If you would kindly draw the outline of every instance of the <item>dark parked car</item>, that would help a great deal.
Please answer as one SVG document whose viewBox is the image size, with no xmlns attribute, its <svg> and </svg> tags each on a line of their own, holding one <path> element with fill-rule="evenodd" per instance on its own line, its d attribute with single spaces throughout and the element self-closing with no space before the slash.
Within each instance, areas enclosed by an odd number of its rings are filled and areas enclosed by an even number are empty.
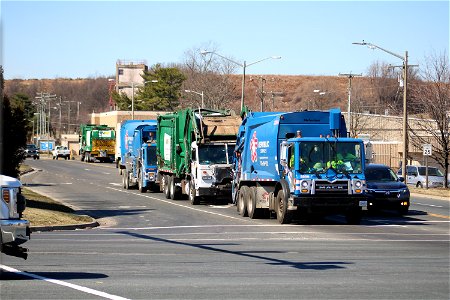
<svg viewBox="0 0 450 300">
<path fill-rule="evenodd" d="M 29 157 L 33 157 L 33 159 L 39 159 L 39 154 L 38 149 L 35 144 L 27 144 L 25 151 L 27 159 Z"/>
<path fill-rule="evenodd" d="M 368 210 L 387 209 L 392 209 L 396 210 L 401 214 L 407 214 L 410 204 L 410 192 L 403 179 L 398 177 L 392 169 L 385 165 L 379 164 L 370 164 L 366 166 L 365 174 L 367 186 L 368 204 Z"/>
</svg>

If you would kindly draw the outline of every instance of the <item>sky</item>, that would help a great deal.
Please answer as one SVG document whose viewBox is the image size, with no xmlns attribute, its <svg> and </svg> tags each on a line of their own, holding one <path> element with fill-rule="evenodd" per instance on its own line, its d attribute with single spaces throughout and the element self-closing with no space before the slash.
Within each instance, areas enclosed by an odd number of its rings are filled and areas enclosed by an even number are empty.
<svg viewBox="0 0 450 300">
<path fill-rule="evenodd" d="M 401 66 L 402 60 L 378 48 L 372 49 L 351 43 L 365 41 L 404 57 L 407 50 L 409 63 L 423 65 L 425 57 L 435 54 L 449 53 L 449 0 L 431 1 L 16 1 L 2 1 L 0 5 L 1 23 L 1 62 L 3 66 L 5 79 L 84 78 L 114 76 L 116 60 L 146 61 L 147 65 L 181 63 L 185 60 L 187 51 L 214 47 L 217 54 L 228 57 L 241 64 L 246 62 L 246 74 L 303 75 L 317 75 L 336 76 L 340 73 L 365 74 L 371 64 L 377 61 Z M 270 59 L 258 61 L 273 56 L 281 56 L 281 59 Z M 236 73 L 242 75 L 242 68 L 237 66 Z"/>
</svg>

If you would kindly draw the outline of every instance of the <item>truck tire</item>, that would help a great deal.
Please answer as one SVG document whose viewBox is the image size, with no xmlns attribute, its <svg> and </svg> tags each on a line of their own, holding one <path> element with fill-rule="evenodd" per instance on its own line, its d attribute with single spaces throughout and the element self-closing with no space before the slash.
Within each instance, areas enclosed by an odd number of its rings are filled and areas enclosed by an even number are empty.
<svg viewBox="0 0 450 300">
<path fill-rule="evenodd" d="M 248 216 L 252 219 L 258 218 L 259 216 L 259 209 L 256 208 L 256 196 L 256 187 L 250 187 L 249 190 L 247 201 L 247 210 Z"/>
<path fill-rule="evenodd" d="M 163 178 L 162 182 L 163 186 L 163 192 L 165 195 L 166 199 L 168 199 L 170 198 L 170 194 L 169 189 L 170 181 L 171 177 L 167 175 L 164 175 Z"/>
<path fill-rule="evenodd" d="M 288 196 L 283 189 L 282 189 L 278 191 L 276 198 L 276 213 L 277 219 L 280 224 L 284 224 L 292 222 L 291 221 L 291 213 L 287 210 L 288 204 Z"/>
<path fill-rule="evenodd" d="M 147 192 L 147 188 L 143 186 L 142 172 L 143 171 L 139 170 L 138 179 L 138 189 L 141 193 L 145 193 Z"/>
<path fill-rule="evenodd" d="M 128 190 L 130 189 L 129 173 L 130 172 L 127 171 L 123 172 L 124 184 L 124 188 Z"/>
<path fill-rule="evenodd" d="M 200 201 L 198 196 L 196 196 L 195 184 L 191 181 L 189 185 L 189 199 L 191 204 L 194 205 L 198 205 Z"/>
<path fill-rule="evenodd" d="M 247 213 L 247 209 L 246 205 L 247 199 L 249 195 L 249 191 L 250 191 L 248 186 L 242 186 L 239 190 L 237 204 L 237 208 L 239 215 L 243 216 L 244 217 L 248 215 Z"/>
<path fill-rule="evenodd" d="M 177 196 L 175 181 L 175 177 L 173 176 L 171 176 L 170 179 L 169 189 L 170 199 L 174 200 L 178 197 Z"/>
</svg>

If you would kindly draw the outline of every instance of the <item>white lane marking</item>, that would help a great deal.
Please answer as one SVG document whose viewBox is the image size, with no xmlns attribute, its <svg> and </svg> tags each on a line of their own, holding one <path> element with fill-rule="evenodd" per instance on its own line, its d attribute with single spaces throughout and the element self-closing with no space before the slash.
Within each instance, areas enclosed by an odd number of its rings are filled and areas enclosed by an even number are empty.
<svg viewBox="0 0 450 300">
<path fill-rule="evenodd" d="M 185 208 L 197 211 L 227 218 L 241 221 L 245 222 L 249 222 L 253 221 L 254 223 L 254 220 L 250 219 L 244 219 L 241 217 L 235 217 L 222 214 L 201 209 L 176 203 L 166 200 L 164 200 L 154 197 L 143 194 L 139 194 L 120 189 L 109 187 L 105 188 L 110 189 L 115 191 L 119 191 L 119 192 L 132 194 L 136 196 L 139 196 L 155 200 L 161 202 L 166 203 L 171 205 Z"/>
<path fill-rule="evenodd" d="M 434 207 L 438 208 L 442 208 L 444 207 L 439 205 L 425 204 L 416 202 L 413 204 L 415 204 L 423 206 Z"/>
<path fill-rule="evenodd" d="M 108 183 L 111 185 L 117 186 L 121 186 L 123 184 L 119 183 L 114 183 L 116 182 L 112 183 Z"/>
<path fill-rule="evenodd" d="M 59 280 L 53 279 L 48 278 L 34 274 L 18 270 L 4 265 L 0 265 L 0 269 L 3 269 L 9 272 L 12 272 L 21 275 L 27 276 L 36 279 L 41 280 L 52 283 L 67 287 L 86 293 L 102 297 L 106 299 L 121 300 L 128 300 L 128 298 L 124 298 L 119 296 L 114 295 L 99 291 L 89 288 L 77 285 Z"/>
</svg>

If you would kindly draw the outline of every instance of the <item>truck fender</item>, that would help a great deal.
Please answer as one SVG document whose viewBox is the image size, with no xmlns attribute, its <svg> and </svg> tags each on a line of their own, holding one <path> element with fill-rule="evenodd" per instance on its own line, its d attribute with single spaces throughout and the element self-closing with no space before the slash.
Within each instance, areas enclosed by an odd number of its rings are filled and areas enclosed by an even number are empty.
<svg viewBox="0 0 450 300">
<path fill-rule="evenodd" d="M 284 179 L 282 179 L 276 184 L 274 192 L 270 194 L 269 199 L 269 209 L 271 210 L 275 210 L 276 208 L 276 202 L 275 204 L 277 193 L 282 189 L 285 195 L 290 195 L 290 190 L 288 182 Z"/>
</svg>

